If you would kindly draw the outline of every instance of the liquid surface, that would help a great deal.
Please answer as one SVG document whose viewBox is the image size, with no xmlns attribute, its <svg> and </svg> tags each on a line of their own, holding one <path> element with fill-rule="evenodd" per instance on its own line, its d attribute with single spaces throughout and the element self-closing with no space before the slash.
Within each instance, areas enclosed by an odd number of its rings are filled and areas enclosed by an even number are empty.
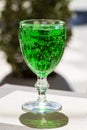
<svg viewBox="0 0 87 130">
<path fill-rule="evenodd" d="M 62 56 L 65 46 L 65 27 L 56 26 L 58 27 L 50 27 L 49 25 L 49 28 L 43 27 L 43 28 L 32 26 L 34 25 L 30 26 L 25 24 L 19 28 L 19 38 L 21 46 L 21 49 L 25 60 L 27 64 L 33 72 L 37 75 L 41 77 L 45 77 L 46 76 L 53 71 L 54 68 L 56 67 L 60 60 Z"/>
</svg>

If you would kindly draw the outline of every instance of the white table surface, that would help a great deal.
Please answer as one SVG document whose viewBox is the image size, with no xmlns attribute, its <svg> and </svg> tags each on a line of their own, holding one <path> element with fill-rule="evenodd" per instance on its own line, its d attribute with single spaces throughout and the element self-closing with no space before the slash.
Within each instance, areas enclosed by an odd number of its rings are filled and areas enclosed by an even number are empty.
<svg viewBox="0 0 87 130">
<path fill-rule="evenodd" d="M 7 84 L 1 87 L 0 88 L 0 130 L 35 130 L 39 130 L 35 128 L 32 128 L 25 126 L 22 124 L 20 122 L 18 118 L 20 115 L 24 113 L 21 108 L 20 106 L 26 101 L 31 100 L 35 100 L 37 96 L 37 91 L 32 87 L 27 87 Z M 63 109 L 59 112 L 66 114 L 69 119 L 69 120 L 68 124 L 62 127 L 53 129 L 54 130 L 77 130 L 75 129 L 82 130 L 86 130 L 87 128 L 87 95 L 83 95 L 71 92 L 62 91 L 54 90 L 48 90 L 47 95 L 47 99 L 50 100 L 62 103 L 63 107 Z"/>
</svg>

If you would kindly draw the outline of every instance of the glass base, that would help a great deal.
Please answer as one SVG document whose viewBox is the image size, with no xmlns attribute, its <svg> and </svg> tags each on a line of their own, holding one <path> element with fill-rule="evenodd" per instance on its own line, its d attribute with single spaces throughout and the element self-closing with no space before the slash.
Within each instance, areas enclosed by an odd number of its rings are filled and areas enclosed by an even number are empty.
<svg viewBox="0 0 87 130">
<path fill-rule="evenodd" d="M 50 113 L 58 111 L 60 111 L 62 108 L 61 104 L 54 102 L 48 101 L 50 102 L 45 101 L 47 102 L 41 102 L 35 101 L 33 102 L 28 102 L 22 105 L 22 109 L 27 112 L 39 113 L 43 114 L 46 113 Z"/>
</svg>

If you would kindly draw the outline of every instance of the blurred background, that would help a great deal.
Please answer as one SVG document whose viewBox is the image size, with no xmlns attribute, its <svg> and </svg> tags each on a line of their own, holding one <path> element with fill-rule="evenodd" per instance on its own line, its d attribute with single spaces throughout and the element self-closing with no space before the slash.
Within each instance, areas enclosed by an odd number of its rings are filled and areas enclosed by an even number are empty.
<svg viewBox="0 0 87 130">
<path fill-rule="evenodd" d="M 85 0 L 45 0 L 47 1 L 41 0 L 8 0 L 0 0 L 0 81 L 1 85 L 7 83 L 17 84 L 22 85 L 32 85 L 31 81 L 33 83 L 37 80 L 32 78 L 36 76 L 32 73 L 26 65 L 22 57 L 20 50 L 18 39 L 18 30 L 19 22 L 24 19 L 37 18 L 43 18 L 60 19 L 65 21 L 67 26 L 67 39 L 65 51 L 61 61 L 57 67 L 56 68 L 54 73 L 49 78 L 52 85 L 56 87 L 53 89 L 65 90 L 74 91 L 80 93 L 87 93 L 87 57 L 86 59 L 87 53 L 87 23 L 87 1 Z M 57 79 L 55 80 L 55 84 L 52 84 L 51 79 Z M 57 86 L 61 86 L 59 87 L 57 89 Z M 56 74 L 57 76 L 54 75 Z"/>
</svg>

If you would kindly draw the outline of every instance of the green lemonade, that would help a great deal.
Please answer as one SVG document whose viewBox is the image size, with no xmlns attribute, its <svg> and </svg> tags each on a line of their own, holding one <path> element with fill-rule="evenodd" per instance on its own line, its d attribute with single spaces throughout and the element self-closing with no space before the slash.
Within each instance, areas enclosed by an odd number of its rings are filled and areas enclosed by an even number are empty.
<svg viewBox="0 0 87 130">
<path fill-rule="evenodd" d="M 32 25 L 27 24 L 23 24 L 25 25 L 20 26 L 19 31 L 19 38 L 21 46 L 21 49 L 25 60 L 27 64 L 30 68 L 37 76 L 44 77 L 46 76 L 53 71 L 54 68 L 56 67 L 60 60 L 62 56 L 65 46 L 65 38 L 66 40 L 65 34 L 66 32 L 65 27 L 61 27 L 60 25 L 53 26 L 49 25 L 49 26 L 44 25 L 42 26 L 36 25 L 30 24 Z"/>
</svg>

